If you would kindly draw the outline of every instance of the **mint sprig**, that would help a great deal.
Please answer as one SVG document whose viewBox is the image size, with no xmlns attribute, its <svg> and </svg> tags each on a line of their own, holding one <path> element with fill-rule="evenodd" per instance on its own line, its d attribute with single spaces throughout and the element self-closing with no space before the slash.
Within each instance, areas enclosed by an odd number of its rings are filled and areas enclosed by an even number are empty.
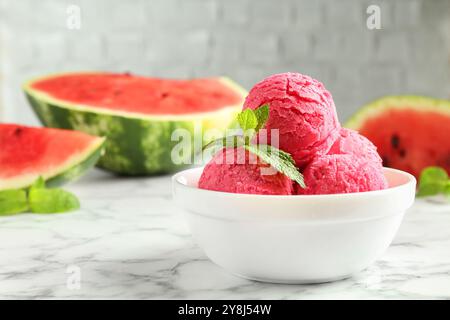
<svg viewBox="0 0 450 320">
<path fill-rule="evenodd" d="M 61 213 L 78 209 L 80 208 L 80 204 L 77 198 L 71 193 L 62 189 L 44 189 L 39 188 L 30 190 L 29 197 L 29 204 L 31 212 L 36 213 Z"/>
<path fill-rule="evenodd" d="M 30 190 L 37 189 L 39 189 L 46 188 L 46 184 L 44 179 L 41 176 L 31 185 Z"/>
<path fill-rule="evenodd" d="M 41 176 L 30 188 L 28 196 L 29 196 L 29 205 L 31 212 L 36 213 L 61 213 L 78 209 L 80 208 L 80 203 L 76 196 L 69 192 L 59 188 L 51 189 L 46 189 L 45 182 Z"/>
<path fill-rule="evenodd" d="M 419 197 L 431 196 L 441 194 L 445 195 L 450 201 L 450 180 L 447 173 L 445 169 L 435 166 L 431 166 L 422 170 L 419 180 L 418 190 L 417 195 Z"/>
<path fill-rule="evenodd" d="M 255 129 L 256 132 L 263 128 L 267 121 L 269 117 L 269 105 L 267 104 L 265 104 L 254 110 L 254 113 L 257 119 L 258 123 Z"/>
<path fill-rule="evenodd" d="M 251 109 L 245 109 L 245 110 L 239 113 L 237 117 L 239 124 L 243 131 L 251 130 L 255 130 L 258 126 L 259 125 L 258 118 L 255 112 Z"/>
<path fill-rule="evenodd" d="M 254 110 L 250 109 L 246 109 L 239 113 L 237 117 L 238 122 L 243 132 L 242 135 L 230 136 L 214 140 L 205 145 L 202 150 L 204 150 L 210 147 L 232 147 L 234 148 L 242 146 L 248 151 L 258 156 L 260 159 L 269 164 L 278 171 L 295 181 L 303 188 L 306 188 L 303 176 L 299 171 L 295 164 L 295 162 L 290 154 L 286 152 L 269 145 L 263 144 L 256 144 L 252 143 L 252 139 L 265 125 L 269 117 L 269 104 L 265 104 Z"/>
<path fill-rule="evenodd" d="M 0 215 L 8 215 L 17 214 L 30 211 L 34 213 L 60 213 L 79 209 L 80 204 L 76 196 L 69 192 L 62 189 L 50 189 L 46 188 L 44 179 L 40 176 L 28 190 L 19 189 L 15 189 L 0 191 Z"/>
<path fill-rule="evenodd" d="M 26 191 L 22 190 L 5 190 L 0 192 L 0 216 L 17 214 L 28 210 L 28 204 Z"/>
</svg>

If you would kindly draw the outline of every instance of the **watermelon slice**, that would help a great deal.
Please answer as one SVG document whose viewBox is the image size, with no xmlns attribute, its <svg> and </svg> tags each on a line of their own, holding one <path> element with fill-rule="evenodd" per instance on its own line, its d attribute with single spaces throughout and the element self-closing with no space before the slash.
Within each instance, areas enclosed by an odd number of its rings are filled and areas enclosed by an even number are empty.
<svg viewBox="0 0 450 320">
<path fill-rule="evenodd" d="M 377 147 L 385 166 L 407 171 L 418 177 L 422 169 L 428 166 L 434 165 L 443 167 L 450 175 L 450 140 L 449 136 L 450 120 L 450 101 L 416 96 L 390 96 L 375 101 L 364 107 L 349 120 L 344 126 L 357 130 L 373 142 Z"/>
<path fill-rule="evenodd" d="M 30 127 L 13 124 L 0 124 L 0 190 L 29 187 L 40 175 L 46 180 L 49 186 L 59 185 L 82 175 L 85 171 L 96 163 L 100 156 L 105 139 L 88 135 L 80 132 L 66 130 Z"/>
<path fill-rule="evenodd" d="M 104 154 L 99 161 L 99 166 L 117 173 L 133 175 L 156 174 L 174 171 L 189 165 L 189 161 L 181 163 L 172 160 L 171 153 L 174 147 L 180 141 L 172 139 L 172 133 L 177 129 L 186 129 L 193 139 L 195 128 L 201 127 L 203 131 L 213 128 L 223 133 L 233 122 L 241 108 L 247 92 L 227 78 L 215 78 L 184 80 L 149 78 L 125 74 L 103 73 L 73 73 L 49 76 L 27 82 L 23 87 L 28 99 L 43 124 L 50 127 L 80 130 L 90 134 L 107 137 Z"/>
</svg>

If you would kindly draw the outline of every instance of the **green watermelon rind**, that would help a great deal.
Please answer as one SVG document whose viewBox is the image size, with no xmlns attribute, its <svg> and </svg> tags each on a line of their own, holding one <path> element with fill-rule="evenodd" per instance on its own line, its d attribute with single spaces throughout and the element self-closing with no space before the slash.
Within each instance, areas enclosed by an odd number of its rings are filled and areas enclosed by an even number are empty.
<svg viewBox="0 0 450 320">
<path fill-rule="evenodd" d="M 225 106 L 217 111 L 201 113 L 190 115 L 151 115 L 105 110 L 84 105 L 69 103 L 52 97 L 31 87 L 34 82 L 48 77 L 28 81 L 23 87 L 27 98 L 41 122 L 48 127 L 78 130 L 93 135 L 106 137 L 105 152 L 100 158 L 97 164 L 98 167 L 123 175 L 155 175 L 168 173 L 180 170 L 191 166 L 191 164 L 177 164 L 172 162 L 171 154 L 173 147 L 179 142 L 171 140 L 172 132 L 176 129 L 185 129 L 193 135 L 196 125 L 202 126 L 202 130 L 217 129 L 223 132 L 231 125 L 242 105 Z M 221 78 L 222 82 L 241 94 L 243 100 L 246 94 L 245 90 L 227 78 Z"/>
<path fill-rule="evenodd" d="M 74 165 L 60 173 L 46 180 L 46 185 L 50 187 L 57 187 L 70 182 L 74 181 L 78 179 L 86 173 L 90 168 L 94 167 L 100 158 L 104 151 L 105 138 L 101 138 L 87 153 L 87 156 L 80 162 Z"/>
<path fill-rule="evenodd" d="M 355 114 L 346 121 L 344 127 L 351 129 L 358 130 L 363 126 L 365 122 L 382 114 L 386 111 L 395 109 L 400 110 L 415 110 L 419 112 L 436 112 L 444 115 L 450 117 L 450 100 L 439 99 L 423 96 L 406 95 L 404 96 L 387 96 L 376 100 L 364 106 Z"/>
<path fill-rule="evenodd" d="M 105 143 L 105 138 L 97 137 L 92 141 L 91 145 L 85 150 L 81 156 L 75 158 L 61 166 L 56 168 L 53 173 L 43 172 L 38 175 L 34 178 L 28 179 L 21 181 L 20 178 L 13 179 L 1 185 L 0 190 L 13 189 L 27 189 L 34 183 L 38 176 L 42 176 L 46 182 L 46 185 L 50 187 L 57 187 L 76 180 L 86 173 L 91 168 L 96 164 L 103 152 L 103 148 Z"/>
</svg>

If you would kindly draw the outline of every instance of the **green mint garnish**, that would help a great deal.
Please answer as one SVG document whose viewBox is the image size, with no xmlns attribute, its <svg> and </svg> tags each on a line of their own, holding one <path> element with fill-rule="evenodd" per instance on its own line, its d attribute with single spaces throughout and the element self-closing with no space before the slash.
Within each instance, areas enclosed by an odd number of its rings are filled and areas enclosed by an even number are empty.
<svg viewBox="0 0 450 320">
<path fill-rule="evenodd" d="M 255 131 L 257 132 L 262 128 L 264 127 L 268 119 L 269 115 L 269 105 L 267 104 L 265 104 L 254 110 L 254 114 L 256 115 L 258 122 L 257 127 L 256 125 Z"/>
<path fill-rule="evenodd" d="M 267 120 L 269 116 L 269 106 L 270 105 L 266 104 L 261 106 L 254 110 L 250 109 L 246 109 L 237 115 L 238 121 L 240 126 L 243 131 L 244 139 L 245 137 L 246 144 L 249 144 L 252 138 L 260 129 L 264 127 Z"/>
<path fill-rule="evenodd" d="M 29 192 L 29 204 L 31 212 L 36 213 L 60 213 L 75 210 L 80 208 L 80 204 L 76 196 L 69 192 L 62 189 L 31 188 Z"/>
<path fill-rule="evenodd" d="M 450 199 L 450 180 L 447 173 L 445 169 L 436 166 L 432 166 L 426 168 L 422 171 L 419 179 L 419 183 L 417 196 L 419 197 L 430 196 L 439 194 L 443 194 Z"/>
<path fill-rule="evenodd" d="M 40 177 L 31 185 L 28 191 L 21 189 L 0 191 L 0 215 L 8 215 L 21 213 L 29 211 L 36 213 L 60 213 L 69 211 L 79 209 L 80 204 L 76 196 L 71 193 L 61 189 L 46 189 L 44 178 Z"/>
<path fill-rule="evenodd" d="M 269 164 L 277 170 L 298 183 L 302 188 L 306 188 L 304 181 L 303 175 L 299 172 L 291 155 L 283 151 L 269 145 L 260 145 L 250 144 L 243 147 L 248 150 L 248 151 L 256 155 L 265 162 Z"/>
<path fill-rule="evenodd" d="M 255 112 L 251 109 L 245 109 L 245 110 L 239 113 L 237 117 L 239 125 L 243 131 L 252 130 L 256 129 L 258 125 L 258 119 Z"/>
<path fill-rule="evenodd" d="M 443 193 L 450 201 L 450 181 L 447 181 L 447 182 L 443 189 Z"/>
<path fill-rule="evenodd" d="M 245 110 L 239 113 L 237 117 L 239 125 L 243 131 L 244 141 L 245 139 L 245 144 L 248 144 L 256 132 L 256 128 L 258 127 L 259 123 L 258 124 L 258 119 L 255 112 L 251 109 L 245 109 Z"/>
<path fill-rule="evenodd" d="M 28 206 L 27 195 L 25 190 L 5 190 L 0 192 L 0 215 L 11 215 L 20 213 L 24 212 L 28 210 Z"/>
<path fill-rule="evenodd" d="M 238 114 L 237 119 L 240 126 L 243 131 L 243 135 L 225 137 L 212 141 L 205 145 L 202 150 L 206 149 L 213 146 L 228 147 L 234 147 L 234 148 L 242 146 L 250 152 L 258 156 L 260 159 L 269 164 L 274 168 L 299 184 L 302 188 L 306 187 L 303 176 L 298 170 L 292 157 L 289 153 L 283 151 L 269 145 L 252 143 L 252 137 L 259 132 L 258 131 L 264 127 L 269 117 L 269 104 L 265 104 L 254 110 L 250 109 L 246 109 Z"/>
<path fill-rule="evenodd" d="M 32 185 L 30 188 L 31 189 L 42 188 L 46 188 L 45 180 L 40 176 Z"/>
</svg>

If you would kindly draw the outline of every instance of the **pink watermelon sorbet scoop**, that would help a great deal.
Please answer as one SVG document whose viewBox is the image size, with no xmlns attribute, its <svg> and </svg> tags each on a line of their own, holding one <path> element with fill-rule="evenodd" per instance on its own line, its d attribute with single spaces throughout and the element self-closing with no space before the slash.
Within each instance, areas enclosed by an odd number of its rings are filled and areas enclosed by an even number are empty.
<svg viewBox="0 0 450 320">
<path fill-rule="evenodd" d="M 362 135 L 355 131 L 350 129 L 345 128 L 341 128 L 338 138 L 332 146 L 328 154 L 352 154 L 360 158 L 365 159 L 365 161 L 376 163 L 382 166 L 382 160 L 377 151 L 376 146 L 372 142 Z"/>
<path fill-rule="evenodd" d="M 384 189 L 388 186 L 380 166 L 371 162 L 366 162 L 354 155 L 337 154 L 335 155 L 327 155 L 319 157 L 311 162 L 303 172 L 306 186 L 306 190 L 296 185 L 297 194 L 332 194 L 371 191 Z"/>
<path fill-rule="evenodd" d="M 297 73 L 283 73 L 270 76 L 255 85 L 251 90 L 244 103 L 244 108 L 255 109 L 264 104 L 270 104 L 270 115 L 266 127 L 268 131 L 268 143 L 271 143 L 270 129 L 279 129 L 279 148 L 291 154 L 298 167 L 302 168 L 317 155 L 326 154 L 338 136 L 340 127 L 338 120 L 334 103 L 331 95 L 320 82 L 308 76 Z"/>
<path fill-rule="evenodd" d="M 341 128 L 339 136 L 327 155 L 318 156 L 310 162 L 303 172 L 306 185 L 306 190 L 296 186 L 296 190 L 297 194 L 328 194 L 358 192 L 378 190 L 387 188 L 387 182 L 383 173 L 382 160 L 378 154 L 374 145 L 365 137 L 352 130 Z"/>
<path fill-rule="evenodd" d="M 254 194 L 275 195 L 289 195 L 293 194 L 293 181 L 286 176 L 276 171 L 264 162 L 241 147 L 239 148 L 225 148 L 215 154 L 212 160 L 206 165 L 200 178 L 198 186 L 202 189 L 234 193 Z"/>
</svg>

